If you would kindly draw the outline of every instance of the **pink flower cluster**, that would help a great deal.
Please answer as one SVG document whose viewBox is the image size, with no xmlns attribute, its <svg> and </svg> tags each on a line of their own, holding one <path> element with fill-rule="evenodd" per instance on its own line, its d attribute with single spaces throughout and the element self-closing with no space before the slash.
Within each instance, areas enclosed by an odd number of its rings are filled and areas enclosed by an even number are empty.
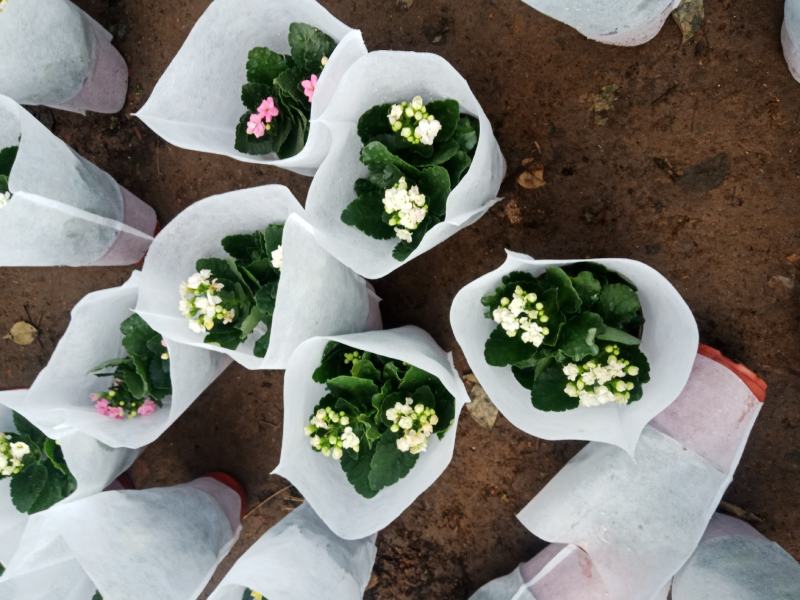
<svg viewBox="0 0 800 600">
<path fill-rule="evenodd" d="M 312 74 L 308 80 L 303 80 L 301 83 L 305 95 L 310 103 L 312 102 L 318 80 L 317 74 Z"/>
<path fill-rule="evenodd" d="M 270 122 L 281 113 L 275 104 L 274 100 L 271 96 L 262 101 L 258 108 L 256 113 L 252 114 L 249 119 L 246 130 L 247 134 L 253 135 L 257 138 L 263 137 L 271 128 Z"/>
<path fill-rule="evenodd" d="M 125 419 L 125 412 L 123 408 L 119 406 L 114 406 L 110 405 L 109 400 L 97 393 L 92 393 L 89 398 L 95 403 L 95 411 L 101 415 L 117 419 Z M 152 399 L 146 399 L 143 403 L 137 410 L 138 416 L 146 416 L 153 413 L 159 407 Z"/>
</svg>

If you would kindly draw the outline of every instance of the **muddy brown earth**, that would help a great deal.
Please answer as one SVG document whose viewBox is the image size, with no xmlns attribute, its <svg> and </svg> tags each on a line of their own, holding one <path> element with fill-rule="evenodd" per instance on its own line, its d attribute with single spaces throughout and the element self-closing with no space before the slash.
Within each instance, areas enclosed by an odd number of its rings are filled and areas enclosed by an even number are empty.
<svg viewBox="0 0 800 600">
<path fill-rule="evenodd" d="M 322 0 L 337 17 L 362 31 L 369 48 L 426 51 L 443 55 L 467 78 L 489 117 L 510 166 L 501 202 L 476 224 L 374 284 L 382 297 L 386 326 L 415 324 L 429 331 L 443 347 L 452 349 L 460 372 L 469 372 L 448 324 L 449 302 L 460 287 L 503 262 L 505 247 L 541 258 L 629 257 L 649 263 L 670 278 L 695 312 L 703 340 L 753 368 L 769 382 L 768 398 L 725 500 L 758 516 L 756 527 L 800 559 L 800 310 L 797 303 L 800 286 L 800 84 L 791 79 L 780 50 L 783 0 L 724 0 L 708 3 L 706 24 L 696 43 L 683 45 L 678 27 L 669 20 L 657 38 L 638 49 L 601 46 L 515 0 Z M 500 416 L 492 430 L 482 428 L 465 412 L 459 423 L 455 457 L 446 473 L 379 537 L 379 552 L 368 597 L 377 600 L 431 598 L 462 600 L 488 580 L 507 572 L 544 546 L 518 523 L 514 516 L 582 445 L 578 442 L 545 442 L 519 432 Z M 266 183 L 283 183 L 302 199 L 311 180 L 287 172 L 179 149 L 162 141 L 130 114 L 141 106 L 209 0 L 77 0 L 80 5 L 112 32 L 130 68 L 130 93 L 123 113 L 112 116 L 39 111 L 55 133 L 154 207 L 164 224 L 194 201 L 213 194 Z M 282 372 L 250 372 L 233 364 L 167 433 L 145 450 L 131 472 L 138 487 L 178 483 L 218 468 L 236 475 L 247 487 L 250 505 L 243 536 L 215 578 L 262 533 L 301 500 L 286 481 L 269 474 L 278 463 L 282 416 Z M 70 308 L 87 292 L 123 283 L 131 268 L 0 269 L 0 335 L 21 319 L 38 324 L 39 341 L 26 347 L 0 339 L 0 389 L 29 386 L 68 324 Z M 517 183 L 525 159 L 543 164 L 545 186 L 530 190 Z"/>
</svg>

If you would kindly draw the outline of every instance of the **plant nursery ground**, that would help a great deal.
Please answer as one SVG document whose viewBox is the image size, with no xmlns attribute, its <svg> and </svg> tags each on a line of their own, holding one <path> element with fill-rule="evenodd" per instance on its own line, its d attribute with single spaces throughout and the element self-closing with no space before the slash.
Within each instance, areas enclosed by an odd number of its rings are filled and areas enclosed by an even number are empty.
<svg viewBox="0 0 800 600">
<path fill-rule="evenodd" d="M 679 28 L 669 19 L 656 39 L 638 49 L 603 46 L 513 0 L 321 0 L 340 20 L 363 31 L 367 47 L 441 53 L 465 76 L 489 116 L 510 168 L 500 202 L 479 222 L 374 284 L 382 298 L 385 325 L 415 324 L 429 331 L 443 347 L 450 349 L 463 376 L 470 372 L 447 321 L 451 299 L 464 284 L 501 264 L 506 247 L 541 258 L 629 257 L 647 262 L 669 277 L 694 311 L 703 340 L 756 370 L 769 384 L 768 397 L 725 501 L 744 512 L 759 530 L 800 559 L 800 84 L 791 79 L 779 47 L 783 0 L 723 0 L 707 3 L 706 24 L 694 42 L 682 44 Z M 464 412 L 460 420 L 454 460 L 440 479 L 379 536 L 378 556 L 367 598 L 383 600 L 430 598 L 459 600 L 531 556 L 545 544 L 523 529 L 514 516 L 581 447 L 581 442 L 546 442 L 521 433 L 500 416 L 489 429 Z M 130 89 L 125 111 L 116 115 L 77 115 L 46 109 L 35 112 L 55 133 L 151 205 L 165 224 L 192 202 L 213 194 L 271 182 L 285 184 L 302 200 L 311 180 L 287 172 L 176 148 L 159 139 L 132 115 L 144 102 L 209 0 L 76 0 L 112 33 L 130 68 Z M 250 505 L 242 537 L 214 580 L 258 537 L 301 500 L 284 479 L 270 475 L 280 456 L 283 372 L 249 371 L 233 364 L 168 431 L 142 453 L 131 474 L 138 488 L 178 483 L 212 470 L 227 470 L 246 484 Z M 45 363 L 67 325 L 71 308 L 85 293 L 123 283 L 131 268 L 31 269 L 0 270 L 0 337 L 20 319 L 35 324 L 40 334 L 30 346 L 0 338 L 0 389 L 29 386 Z"/>
</svg>

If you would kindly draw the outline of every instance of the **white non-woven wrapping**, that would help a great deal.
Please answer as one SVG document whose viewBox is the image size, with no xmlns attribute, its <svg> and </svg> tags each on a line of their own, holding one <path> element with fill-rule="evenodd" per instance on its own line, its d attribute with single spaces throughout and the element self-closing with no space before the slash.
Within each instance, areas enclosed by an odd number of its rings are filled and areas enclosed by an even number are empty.
<svg viewBox="0 0 800 600">
<path fill-rule="evenodd" d="M 589 39 L 608 44 L 624 46 L 635 46 L 645 43 L 655 37 L 670 14 L 679 5 L 681 0 L 639 0 L 635 2 L 628 0 L 521 0 L 536 10 L 577 30 Z"/>
<path fill-rule="evenodd" d="M 231 362 L 227 356 L 201 348 L 189 346 L 168 340 L 166 350 L 169 354 L 172 394 L 164 399 L 164 405 L 149 415 L 132 419 L 115 419 L 97 413 L 89 395 L 107 390 L 111 384 L 111 377 L 98 377 L 91 373 L 99 364 L 128 355 L 122 345 L 121 323 L 133 314 L 139 290 L 140 273 L 136 271 L 123 286 L 93 292 L 84 297 L 72 310 L 70 324 L 48 362 L 23 398 L 13 403 L 13 407 L 51 437 L 58 439 L 75 432 L 80 432 L 112 447 L 140 448 L 154 441 L 179 417 Z"/>
<path fill-rule="evenodd" d="M 292 356 L 287 367 L 284 384 L 284 422 L 280 463 L 273 472 L 291 481 L 327 526 L 338 536 L 350 540 L 364 538 L 382 529 L 395 519 L 444 472 L 452 458 L 459 415 L 469 398 L 461 380 L 452 363 L 451 355 L 443 351 L 427 333 L 417 327 L 408 326 L 395 329 L 309 339 L 298 347 Z M 320 364 L 324 348 L 331 340 L 368 352 L 406 362 L 436 376 L 454 397 L 455 418 L 441 441 L 436 435 L 430 437 L 427 451 L 421 454 L 416 464 L 406 476 L 369 499 L 357 494 L 338 462 L 312 450 L 304 430 L 315 407 L 325 394 L 325 385 L 313 382 L 312 373 Z"/>
<path fill-rule="evenodd" d="M 78 433 L 57 438 L 62 450 L 66 462 L 77 483 L 76 490 L 59 504 L 62 504 L 95 494 L 103 490 L 132 464 L 139 452 L 131 450 L 111 448 L 90 437 Z M 19 512 L 12 503 L 10 493 L 10 478 L 0 480 L 0 549 L 0 563 L 7 565 L 15 553 L 25 526 L 29 519 L 29 515 Z M 12 410 L 16 405 L 24 402 L 26 390 L 0 391 L 0 432 L 14 432 Z"/>
<path fill-rule="evenodd" d="M 109 491 L 55 507 L 30 519 L 17 552 L 0 583 L 0 600 L 37 598 L 37 595 L 25 595 L 26 591 L 41 589 L 51 593 L 54 589 L 89 590 L 89 599 L 96 589 L 105 598 L 117 600 L 194 600 L 203 589 L 221 560 L 229 551 L 239 534 L 238 512 L 241 502 L 237 492 L 212 479 L 202 478 L 186 484 L 143 490 Z M 74 594 L 63 596 L 77 600 L 80 596 Z"/>
<path fill-rule="evenodd" d="M 337 258 L 358 273 L 370 279 L 380 278 L 427 251 L 477 220 L 498 200 L 497 195 L 506 172 L 506 163 L 492 131 L 491 124 L 466 80 L 444 59 L 435 54 L 408 52 L 379 51 L 372 52 L 356 61 L 343 77 L 340 85 L 322 119 L 329 130 L 332 142 L 330 151 L 312 181 L 305 206 L 308 220 L 315 228 L 321 243 Z M 378 240 L 341 221 L 341 213 L 355 198 L 354 185 L 356 180 L 367 175 L 368 170 L 359 160 L 362 144 L 357 134 L 357 124 L 361 115 L 374 105 L 411 99 L 420 94 L 426 102 L 438 99 L 454 99 L 458 101 L 462 112 L 478 119 L 480 128 L 478 142 L 470 169 L 448 197 L 445 220 L 427 231 L 420 244 L 404 262 L 392 258 L 392 251 L 399 240 Z"/>
<path fill-rule="evenodd" d="M 672 581 L 672 600 L 702 600 L 715 599 L 748 600 L 795 600 L 800 597 L 800 564 L 777 544 L 767 539 L 749 525 L 732 517 L 716 513 L 693 555 Z"/>
<path fill-rule="evenodd" d="M 781 32 L 781 37 L 784 55 L 791 73 L 796 80 L 800 83 L 800 0 L 786 0 L 784 10 L 784 20 Z"/>
<path fill-rule="evenodd" d="M 148 101 L 136 115 L 160 136 L 172 144 L 183 148 L 224 155 L 238 160 L 281 167 L 304 175 L 312 175 L 327 153 L 329 142 L 326 132 L 318 127 L 317 119 L 324 112 L 344 73 L 354 61 L 367 52 L 360 31 L 350 29 L 314 0 L 215 0 L 198 20 L 185 42 L 156 85 Z M 246 80 L 246 64 L 249 51 L 255 47 L 267 47 L 279 53 L 289 53 L 288 32 L 291 22 L 307 23 L 328 34 L 338 44 L 319 77 L 311 108 L 311 120 L 308 138 L 304 149 L 294 156 L 279 160 L 276 155 L 259 156 L 238 152 L 234 147 L 236 126 L 246 109 L 241 101 L 241 89 Z"/>
<path fill-rule="evenodd" d="M 363 330 L 374 324 L 378 303 L 364 280 L 339 263 L 316 242 L 310 226 L 301 218 L 302 208 L 288 189 L 278 185 L 268 185 L 213 196 L 195 203 L 183 211 L 158 234 L 145 259 L 136 311 L 157 331 L 169 340 L 226 354 L 248 369 L 284 368 L 292 351 L 304 340 L 317 335 L 326 335 Z M 204 334 L 190 331 L 187 320 L 178 310 L 180 284 L 196 271 L 195 264 L 198 259 L 210 257 L 227 258 L 220 241 L 228 235 L 250 233 L 276 223 L 284 223 L 283 260 L 268 351 L 263 359 L 253 355 L 259 329 L 234 351 L 203 342 Z"/>
<path fill-rule="evenodd" d="M 591 443 L 575 456 L 519 514 L 519 519 L 532 533 L 549 542 L 571 544 L 585 552 L 602 580 L 610 599 L 649 600 L 658 596 L 695 549 L 731 479 L 761 405 L 746 385 L 730 369 L 699 354 L 688 384 L 676 402 L 644 430 L 633 458 L 620 449 L 605 444 Z M 718 422 L 717 416 L 726 411 L 731 418 Z M 547 598 L 534 590 L 535 598 Z"/>
<path fill-rule="evenodd" d="M 11 97 L 21 104 L 34 105 L 38 104 L 57 105 L 65 103 L 78 94 L 90 72 L 95 52 L 91 18 L 68 0 L 38 0 L 34 2 L 23 1 L 6 1 L 0 21 L 0 55 L 3 59 L 0 63 L 0 93 Z"/>
<path fill-rule="evenodd" d="M 9 177 L 9 187 L 12 197 L 5 206 L 0 208 L 0 266 L 78 266 L 99 263 L 110 265 L 131 264 L 139 261 L 152 240 L 151 234 L 155 226 L 155 213 L 135 197 L 126 203 L 122 189 L 108 174 L 77 154 L 13 100 L 0 95 L 0 149 L 18 144 L 18 153 Z M 136 210 L 148 213 L 139 221 L 151 223 L 145 232 L 125 224 L 131 220 L 126 213 L 130 203 L 136 203 Z M 106 256 L 112 248 L 124 244 L 128 248 L 113 261 Z"/>
<path fill-rule="evenodd" d="M 562 266 L 581 261 L 571 260 L 535 260 L 523 254 L 508 252 L 506 261 L 497 269 L 469 283 L 456 294 L 451 307 L 450 320 L 456 338 L 471 368 L 496 406 L 513 425 L 532 435 L 550 440 L 573 439 L 605 442 L 623 448 L 632 454 L 642 430 L 649 421 L 673 402 L 681 391 L 690 374 L 699 339 L 696 323 L 689 308 L 669 281 L 645 263 L 627 259 L 590 259 L 622 275 L 637 287 L 645 322 L 640 346 L 650 362 L 650 381 L 643 386 L 643 397 L 637 402 L 624 406 L 613 404 L 596 407 L 579 407 L 573 410 L 558 412 L 542 411 L 532 406 L 530 392 L 515 379 L 509 367 L 490 366 L 484 359 L 485 344 L 497 324 L 486 315 L 480 298 L 498 288 L 504 276 L 514 271 L 523 271 L 539 276 L 550 266 Z"/>
<path fill-rule="evenodd" d="M 369 582 L 376 554 L 375 536 L 359 540 L 347 541 L 334 535 L 307 504 L 303 504 L 285 517 L 258 540 L 234 565 L 211 595 L 208 600 L 241 600 L 246 588 L 262 593 L 264 597 L 285 600 L 306 600 L 319 596 L 340 600 L 361 600 Z"/>
</svg>

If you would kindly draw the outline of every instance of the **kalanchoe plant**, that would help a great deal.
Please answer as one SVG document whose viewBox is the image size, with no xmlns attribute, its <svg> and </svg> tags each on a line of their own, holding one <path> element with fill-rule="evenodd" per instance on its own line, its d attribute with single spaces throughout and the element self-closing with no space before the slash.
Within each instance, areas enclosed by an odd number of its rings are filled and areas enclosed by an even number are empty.
<svg viewBox="0 0 800 600">
<path fill-rule="evenodd" d="M 229 255 L 228 259 L 206 258 L 196 261 L 197 272 L 181 284 L 179 310 L 189 321 L 189 327 L 197 333 L 205 333 L 204 342 L 219 345 L 228 349 L 235 349 L 253 333 L 260 334 L 254 349 L 255 356 L 262 357 L 266 355 L 283 259 L 282 246 L 283 224 L 272 224 L 262 231 L 228 236 L 222 240 L 222 246 Z"/>
<path fill-rule="evenodd" d="M 342 221 L 377 239 L 399 239 L 393 251 L 394 259 L 404 261 L 419 244 L 427 231 L 444 220 L 448 196 L 470 167 L 478 140 L 478 121 L 473 117 L 461 114 L 458 101 L 450 99 L 432 101 L 425 105 L 421 96 L 417 96 L 409 101 L 374 106 L 362 115 L 358 123 L 358 133 L 363 144 L 360 158 L 369 171 L 368 176 L 355 182 L 356 199 L 342 212 Z"/>
<path fill-rule="evenodd" d="M 165 341 L 139 316 L 134 314 L 123 321 L 120 327 L 123 336 L 122 344 L 127 353 L 125 357 L 111 360 L 95 367 L 92 372 L 99 377 L 113 376 L 113 382 L 106 392 L 92 394 L 90 398 L 99 414 L 118 419 L 131 418 L 152 414 L 158 408 L 162 407 L 164 398 L 171 394 L 170 364 Z"/>
<path fill-rule="evenodd" d="M 641 331 L 644 321 L 636 288 L 621 276 L 596 263 L 577 263 L 563 267 L 551 267 L 538 277 L 525 272 L 513 272 L 504 277 L 500 286 L 482 299 L 488 317 L 498 324 L 485 344 L 485 359 L 490 365 L 510 368 L 519 383 L 530 390 L 533 406 L 544 411 L 562 411 L 580 407 L 592 407 L 612 403 L 627 405 L 642 398 L 642 385 L 649 381 L 649 362 L 639 348 Z"/>
<path fill-rule="evenodd" d="M 361 496 L 372 498 L 383 488 L 394 484 L 409 473 L 421 453 L 427 449 L 429 438 L 434 434 L 442 438 L 455 417 L 455 399 L 436 377 L 407 363 L 357 350 L 332 341 L 325 348 L 320 365 L 313 374 L 313 380 L 326 385 L 327 393 L 316 406 L 305 431 L 313 450 L 339 462 L 349 481 Z"/>
<path fill-rule="evenodd" d="M 235 148 L 240 152 L 258 155 L 276 153 L 281 159 L 296 155 L 305 145 L 308 136 L 311 107 L 318 77 L 336 46 L 336 42 L 328 35 L 316 28 L 304 23 L 291 23 L 288 38 L 291 51 L 290 55 L 282 55 L 267 48 L 259 47 L 250 50 L 246 67 L 247 82 L 242 89 L 242 101 L 248 110 L 241 118 L 236 130 Z"/>
<path fill-rule="evenodd" d="M 50 439 L 23 417 L 16 412 L 12 414 L 16 432 L 0 433 L 0 479 L 11 477 L 10 490 L 12 502 L 18 511 L 28 514 L 32 514 L 45 510 L 73 493 L 77 486 L 77 482 L 70 472 L 58 442 Z"/>
<path fill-rule="evenodd" d="M 242 596 L 242 600 L 268 600 L 264 595 L 259 592 L 246 588 Z"/>
<path fill-rule="evenodd" d="M 4 207 L 11 199 L 11 195 L 8 184 L 11 172 L 18 150 L 18 146 L 11 146 L 0 150 L 0 208 Z"/>
</svg>

